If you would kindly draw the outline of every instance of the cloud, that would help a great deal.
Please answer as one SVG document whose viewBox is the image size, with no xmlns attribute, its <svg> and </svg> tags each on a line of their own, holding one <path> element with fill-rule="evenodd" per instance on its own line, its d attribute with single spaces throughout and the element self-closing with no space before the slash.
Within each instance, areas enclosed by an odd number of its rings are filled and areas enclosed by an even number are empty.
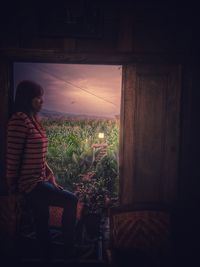
<svg viewBox="0 0 200 267">
<path fill-rule="evenodd" d="M 66 112 L 96 115 L 101 115 L 105 116 L 118 114 L 120 113 L 121 85 L 121 66 L 99 65 L 69 64 L 26 63 L 25 63 L 14 63 L 14 79 L 15 87 L 20 80 L 29 79 L 40 83 L 45 89 L 45 100 L 44 107 L 59 111 Z"/>
</svg>

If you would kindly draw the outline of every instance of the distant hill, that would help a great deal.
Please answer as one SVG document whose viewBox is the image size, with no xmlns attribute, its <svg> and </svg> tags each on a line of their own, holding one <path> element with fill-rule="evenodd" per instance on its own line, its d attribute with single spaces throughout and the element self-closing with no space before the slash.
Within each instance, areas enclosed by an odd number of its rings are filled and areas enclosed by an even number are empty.
<svg viewBox="0 0 200 267">
<path fill-rule="evenodd" d="M 52 110 L 43 109 L 40 113 L 39 115 L 41 119 L 52 119 L 69 120 L 101 120 L 110 119 L 114 119 L 113 117 L 99 116 L 83 114 L 81 114 L 65 113 L 61 112 Z"/>
</svg>

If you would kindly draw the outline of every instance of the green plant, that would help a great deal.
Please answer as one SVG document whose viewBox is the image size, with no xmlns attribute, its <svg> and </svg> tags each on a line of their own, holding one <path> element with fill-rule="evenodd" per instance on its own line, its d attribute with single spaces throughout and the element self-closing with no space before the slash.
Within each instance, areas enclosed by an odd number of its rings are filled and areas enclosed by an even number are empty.
<svg viewBox="0 0 200 267">
<path fill-rule="evenodd" d="M 78 197 L 80 202 L 82 202 L 84 206 L 84 214 L 104 214 L 104 213 L 110 202 L 109 193 L 108 189 L 106 187 L 106 183 L 105 179 L 99 178 L 96 177 L 95 172 L 90 172 L 80 175 L 80 181 L 76 183 L 74 183 L 75 193 Z"/>
<path fill-rule="evenodd" d="M 107 155 L 104 156 L 97 164 L 95 169 L 96 171 L 96 176 L 103 181 L 104 181 L 105 186 L 109 191 L 111 197 L 116 197 L 118 196 L 119 186 L 119 181 L 118 162 L 118 153 L 115 152 L 111 150 L 109 151 L 108 149 Z"/>
<path fill-rule="evenodd" d="M 119 124 L 117 120 L 97 120 L 67 121 L 63 119 L 50 119 L 43 119 L 42 122 L 46 130 L 49 142 L 47 160 L 54 173 L 57 178 L 57 182 L 65 188 L 74 191 L 73 183 L 78 182 L 79 180 L 79 175 L 94 170 L 97 178 L 109 181 L 110 186 L 109 189 L 112 196 L 118 196 L 118 168 Z M 92 145 L 99 142 L 98 135 L 102 130 L 105 134 L 105 138 L 104 142 L 108 144 L 107 153 L 106 157 L 101 159 L 94 167 L 93 160 L 94 152 L 96 155 L 99 151 L 93 152 Z"/>
</svg>

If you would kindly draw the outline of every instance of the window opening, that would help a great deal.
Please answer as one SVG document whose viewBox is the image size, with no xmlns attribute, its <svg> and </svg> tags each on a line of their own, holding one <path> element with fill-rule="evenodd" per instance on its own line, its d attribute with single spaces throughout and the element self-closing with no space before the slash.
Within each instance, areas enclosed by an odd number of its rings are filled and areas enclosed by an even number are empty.
<svg viewBox="0 0 200 267">
<path fill-rule="evenodd" d="M 48 162 L 54 173 L 59 184 L 67 189 L 77 193 L 80 200 L 84 205 L 84 209 L 91 213 L 101 213 L 105 211 L 108 206 L 113 204 L 118 197 L 119 185 L 119 172 L 118 168 L 119 154 L 120 105 L 121 101 L 121 90 L 122 66 L 118 65 L 96 65 L 74 64 L 34 63 L 14 62 L 14 90 L 20 81 L 25 80 L 31 80 L 37 82 L 43 86 L 45 91 L 43 108 L 39 115 L 42 123 L 46 130 L 49 142 L 48 147 Z"/>
</svg>

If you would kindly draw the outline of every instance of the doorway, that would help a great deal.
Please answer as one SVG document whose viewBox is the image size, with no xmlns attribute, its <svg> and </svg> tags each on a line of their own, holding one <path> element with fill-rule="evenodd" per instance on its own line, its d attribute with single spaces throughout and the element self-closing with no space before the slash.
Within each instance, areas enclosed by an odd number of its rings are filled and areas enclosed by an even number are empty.
<svg viewBox="0 0 200 267">
<path fill-rule="evenodd" d="M 80 184 L 85 181 L 84 195 L 90 186 L 88 180 L 97 181 L 95 194 L 103 194 L 103 189 L 107 198 L 117 199 L 119 191 L 119 146 L 120 114 L 122 69 L 121 65 L 68 64 L 19 62 L 14 62 L 14 91 L 21 80 L 32 80 L 41 84 L 44 88 L 44 105 L 40 115 L 41 121 L 46 130 L 49 142 L 47 159 L 50 166 L 53 170 L 59 184 L 69 190 L 77 192 Z M 98 209 L 98 206 L 93 205 L 89 208 Z M 79 195 L 83 195 L 83 192 L 78 192 Z"/>
</svg>

